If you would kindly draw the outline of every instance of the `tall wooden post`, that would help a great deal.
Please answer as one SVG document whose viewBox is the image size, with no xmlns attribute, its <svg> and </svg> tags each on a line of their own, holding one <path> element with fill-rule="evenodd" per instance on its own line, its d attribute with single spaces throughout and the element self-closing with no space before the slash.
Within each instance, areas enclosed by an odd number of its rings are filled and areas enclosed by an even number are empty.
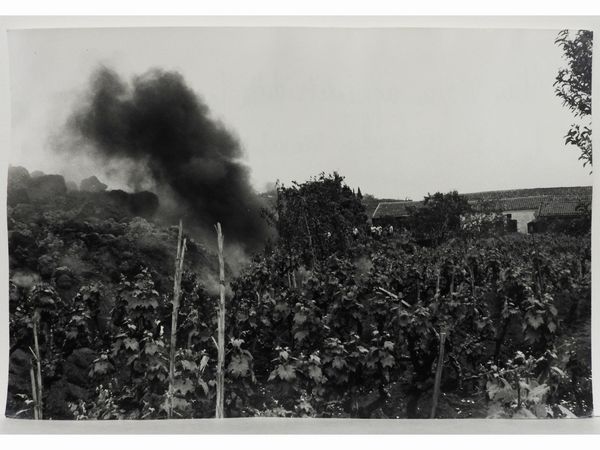
<svg viewBox="0 0 600 450">
<path fill-rule="evenodd" d="M 169 374 L 168 399 L 168 405 L 167 414 L 168 418 L 172 418 L 173 410 L 174 384 L 176 345 L 178 314 L 180 304 L 181 290 L 181 281 L 183 269 L 183 264 L 187 240 L 185 239 L 182 240 L 183 232 L 182 222 L 180 220 L 177 244 L 177 252 L 175 262 L 174 284 L 172 306 L 172 318 L 170 338 Z"/>
<path fill-rule="evenodd" d="M 33 320 L 33 326 L 34 348 L 37 370 L 37 382 L 36 387 L 37 399 L 36 403 L 38 411 L 38 418 L 43 420 L 43 387 L 42 382 L 41 359 L 38 337 L 38 328 L 40 320 L 40 312 L 36 309 L 34 313 Z"/>
<path fill-rule="evenodd" d="M 303 211 L 303 216 L 307 234 L 308 241 L 308 245 L 311 252 L 312 258 L 312 268 L 314 269 L 316 262 L 316 255 L 313 243 L 312 238 L 307 216 L 308 210 L 308 205 L 306 200 L 303 196 L 301 198 L 306 209 Z"/>
<path fill-rule="evenodd" d="M 31 361 L 30 374 L 32 392 L 33 406 L 34 419 L 37 420 L 39 419 L 39 414 L 37 394 L 37 389 L 35 377 L 33 363 L 34 365 L 33 360 Z"/>
<path fill-rule="evenodd" d="M 224 370 L 225 348 L 225 274 L 223 250 L 223 242 L 224 238 L 220 222 L 216 226 L 218 247 L 219 269 L 220 291 L 218 314 L 218 339 L 217 343 L 218 349 L 218 355 L 216 377 L 216 392 L 217 396 L 216 401 L 216 418 L 224 418 Z"/>
<path fill-rule="evenodd" d="M 434 388 L 430 418 L 435 418 L 438 401 L 440 393 L 440 387 L 443 368 L 446 332 L 441 330 L 439 338 L 440 338 L 439 351 L 435 377 Z"/>
</svg>

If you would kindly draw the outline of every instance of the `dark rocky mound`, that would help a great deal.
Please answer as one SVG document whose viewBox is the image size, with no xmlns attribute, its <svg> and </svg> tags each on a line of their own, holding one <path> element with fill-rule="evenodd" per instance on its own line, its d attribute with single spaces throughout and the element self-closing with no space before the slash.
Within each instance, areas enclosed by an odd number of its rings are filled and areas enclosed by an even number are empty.
<svg viewBox="0 0 600 450">
<path fill-rule="evenodd" d="M 159 206 L 159 199 L 154 193 L 146 191 L 130 193 L 120 190 L 106 190 L 107 185 L 103 183 L 95 176 L 88 177 L 82 181 L 79 190 L 73 181 L 66 182 L 62 175 L 47 175 L 40 171 L 35 171 L 30 174 L 26 168 L 18 166 L 10 166 L 8 173 L 8 189 L 7 202 L 9 207 L 13 208 L 13 216 L 17 218 L 24 215 L 30 219 L 47 211 L 71 211 L 78 217 L 94 217 L 100 219 L 113 218 L 117 220 L 137 216 L 147 219 L 153 218 Z"/>
<path fill-rule="evenodd" d="M 20 189 L 26 189 L 31 179 L 31 176 L 26 168 L 19 166 L 10 166 L 8 169 L 8 192 Z"/>
<path fill-rule="evenodd" d="M 100 181 L 96 176 L 92 176 L 82 180 L 80 184 L 80 190 L 88 192 L 102 192 L 106 190 L 108 186 Z"/>
<path fill-rule="evenodd" d="M 67 191 L 70 192 L 74 192 L 79 190 L 78 186 L 77 185 L 74 181 L 67 181 L 66 183 Z"/>
<path fill-rule="evenodd" d="M 131 194 L 129 198 L 129 202 L 130 209 L 134 215 L 142 217 L 152 217 L 155 213 L 158 208 L 159 204 L 158 197 L 154 193 L 147 191 L 143 191 Z"/>
<path fill-rule="evenodd" d="M 158 209 L 159 203 L 158 197 L 153 192 L 145 191 L 134 193 L 130 193 L 120 190 L 111 190 L 103 193 L 103 197 L 109 201 L 113 207 L 123 208 L 128 210 L 132 215 L 147 218 L 152 218 Z"/>
<path fill-rule="evenodd" d="M 31 201 L 46 201 L 58 196 L 63 196 L 67 193 L 67 189 L 64 177 L 60 175 L 43 175 L 32 179 L 31 179 L 27 188 L 27 193 Z"/>
</svg>

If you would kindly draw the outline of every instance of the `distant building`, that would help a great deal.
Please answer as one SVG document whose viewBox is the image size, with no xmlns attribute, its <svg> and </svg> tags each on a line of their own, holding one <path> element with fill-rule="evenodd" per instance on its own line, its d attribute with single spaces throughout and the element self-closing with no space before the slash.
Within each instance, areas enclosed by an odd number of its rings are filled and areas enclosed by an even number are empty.
<svg viewBox="0 0 600 450">
<path fill-rule="evenodd" d="M 591 197 L 583 197 L 579 198 L 567 197 L 545 196 L 532 197 L 509 199 L 503 199 L 498 202 L 498 209 L 510 220 L 516 221 L 516 231 L 522 233 L 530 233 L 543 231 L 549 223 L 558 219 L 573 219 L 584 215 L 586 210 L 581 208 L 581 206 L 591 201 Z"/>
<path fill-rule="evenodd" d="M 582 200 L 559 200 L 553 200 L 541 205 L 537 218 L 541 219 L 562 218 L 574 218 L 582 215 L 586 212 L 581 208 L 582 204 Z M 591 199 L 587 199 L 587 201 L 591 201 Z"/>
<path fill-rule="evenodd" d="M 521 190 L 484 192 L 464 195 L 468 200 L 474 210 L 482 212 L 486 211 L 501 213 L 506 217 L 506 231 L 523 233 L 525 234 L 545 229 L 546 224 L 556 219 L 568 219 L 582 216 L 585 212 L 581 207 L 582 203 L 591 202 L 591 187 L 574 187 L 570 188 L 545 188 Z M 409 209 L 422 207 L 423 201 L 384 201 L 379 203 L 372 215 L 372 225 L 377 226 L 392 226 L 399 228 L 406 226 L 409 215 Z M 540 227 L 534 226 L 539 221 Z M 522 195 L 513 197 L 509 194 L 516 195 Z M 508 195 L 502 198 L 502 194 Z M 540 223 L 544 221 L 544 227 Z"/>
<path fill-rule="evenodd" d="M 505 215 L 510 224 L 508 230 L 526 234 L 528 231 L 528 224 L 534 221 L 541 205 L 549 198 L 545 196 L 533 196 L 529 197 L 523 197 L 499 199 L 488 202 L 476 201 L 469 201 L 475 210 L 480 210 L 485 209 L 500 212 Z"/>
<path fill-rule="evenodd" d="M 372 216 L 372 226 L 392 226 L 395 228 L 399 229 L 406 226 L 409 215 L 410 208 L 418 208 L 422 206 L 424 202 L 410 201 L 397 201 L 393 202 L 380 202 L 376 208 Z"/>
<path fill-rule="evenodd" d="M 567 223 L 574 225 L 574 219 L 582 218 L 587 212 L 587 208 L 591 203 L 591 198 L 582 200 L 566 199 L 555 199 L 544 204 L 540 208 L 535 221 L 529 224 L 529 233 L 543 232 L 555 226 L 559 226 L 559 229 L 563 229 Z"/>
</svg>

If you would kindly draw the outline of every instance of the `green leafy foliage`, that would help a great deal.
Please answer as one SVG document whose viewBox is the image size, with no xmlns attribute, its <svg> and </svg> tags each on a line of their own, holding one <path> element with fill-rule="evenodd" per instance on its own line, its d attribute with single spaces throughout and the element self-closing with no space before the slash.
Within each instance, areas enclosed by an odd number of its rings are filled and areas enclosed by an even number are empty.
<svg viewBox="0 0 600 450">
<path fill-rule="evenodd" d="M 273 223 L 281 234 L 240 271 L 227 270 L 225 408 L 227 417 L 264 416 L 293 417 L 429 417 L 441 332 L 446 333 L 438 417 L 548 417 L 585 416 L 591 414 L 590 325 L 591 248 L 589 234 L 546 234 L 529 236 L 495 233 L 497 217 L 470 217 L 464 199 L 451 193 L 431 196 L 423 208 L 413 213 L 425 224 L 420 232 L 369 234 L 361 199 L 335 174 L 279 190 Z M 214 281 L 216 259 L 190 238 L 184 269 L 176 339 L 174 398 L 168 399 L 168 355 L 176 232 L 145 219 L 83 217 L 65 204 L 28 209 L 19 204 L 9 211 L 11 264 L 10 317 L 11 353 L 8 410 L 15 417 L 32 417 L 30 378 L 34 319 L 38 320 L 44 394 L 44 417 L 54 419 L 165 418 L 171 399 L 175 418 L 214 417 L 217 350 L 215 345 L 217 294 Z"/>
<path fill-rule="evenodd" d="M 367 218 L 361 199 L 343 182 L 344 178 L 336 173 L 330 175 L 323 174 L 302 184 L 295 183 L 290 187 L 277 185 L 276 202 L 272 211 L 267 211 L 267 215 L 277 230 L 279 237 L 279 245 L 286 248 L 290 257 L 285 263 L 291 267 L 296 267 L 300 264 L 312 267 L 322 261 L 332 253 L 345 253 L 351 251 L 356 244 L 355 241 L 365 230 Z"/>
<path fill-rule="evenodd" d="M 592 104 L 592 69 L 593 35 L 591 31 L 582 30 L 572 33 L 568 30 L 562 30 L 558 35 L 555 42 L 562 50 L 564 54 L 564 58 L 567 62 L 567 67 L 560 69 L 554 83 L 556 94 L 576 117 L 586 120 L 586 124 L 573 124 L 565 137 L 565 142 L 578 147 L 580 151 L 579 159 L 583 161 L 583 165 L 592 165 L 592 153 L 591 122 L 587 119 L 591 116 Z"/>
<path fill-rule="evenodd" d="M 425 197 L 422 207 L 409 207 L 409 227 L 419 242 L 429 245 L 437 245 L 453 235 L 459 233 L 464 216 L 472 210 L 466 198 L 454 191 L 449 193 L 445 194 L 439 192 Z"/>
<path fill-rule="evenodd" d="M 552 402 L 556 400 L 552 394 L 567 377 L 565 372 L 558 367 L 551 365 L 557 360 L 557 356 L 554 352 L 548 351 L 538 358 L 530 356 L 526 357 L 521 351 L 517 351 L 514 358 L 507 360 L 505 366 L 500 368 L 495 365 L 491 365 L 486 386 L 488 396 L 491 401 L 488 411 L 488 418 L 534 418 L 577 417 L 563 404 L 556 404 Z"/>
<path fill-rule="evenodd" d="M 263 393 L 252 407 L 254 411 L 264 404 L 273 409 L 276 403 L 287 411 L 297 411 L 300 403 L 310 402 L 310 414 L 318 416 L 368 416 L 374 415 L 421 417 L 431 393 L 440 329 L 448 332 L 443 385 L 447 391 L 476 397 L 485 391 L 485 365 L 488 360 L 505 361 L 520 348 L 538 356 L 576 331 L 574 316 L 584 317 L 589 297 L 587 275 L 575 269 L 589 254 L 589 242 L 575 238 L 548 235 L 535 237 L 517 236 L 448 241 L 434 248 L 412 247 L 406 249 L 394 239 L 364 241 L 365 255 L 340 257 L 332 256 L 323 262 L 324 271 L 304 269 L 295 273 L 302 282 L 296 287 L 288 285 L 286 273 L 280 270 L 277 252 L 259 259 L 235 281 L 230 319 L 251 345 L 257 385 L 251 388 L 261 393 L 265 382 L 271 400 L 266 403 Z M 578 296 L 575 286 L 586 286 L 585 303 L 577 306 L 577 313 L 569 318 L 569 310 Z M 582 395 L 578 400 L 585 411 L 586 401 Z M 392 402 L 393 397 L 405 398 L 404 402 Z M 364 257 L 372 263 L 365 267 Z"/>
</svg>

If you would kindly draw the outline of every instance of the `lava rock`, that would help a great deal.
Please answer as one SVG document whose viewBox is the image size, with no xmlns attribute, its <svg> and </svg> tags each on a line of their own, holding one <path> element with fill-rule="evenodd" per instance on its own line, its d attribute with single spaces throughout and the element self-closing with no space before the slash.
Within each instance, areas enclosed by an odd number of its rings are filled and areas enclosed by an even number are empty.
<svg viewBox="0 0 600 450">
<path fill-rule="evenodd" d="M 28 194 L 27 189 L 23 188 L 17 189 L 9 189 L 7 192 L 7 202 L 8 206 L 16 206 L 20 204 L 27 204 L 31 201 Z"/>
<path fill-rule="evenodd" d="M 39 177 L 31 179 L 27 191 L 29 198 L 33 201 L 44 201 L 49 200 L 57 196 L 64 196 L 67 191 L 66 184 L 63 176 L 59 175 L 44 175 Z"/>
<path fill-rule="evenodd" d="M 56 286 L 60 289 L 65 290 L 72 288 L 76 284 L 76 280 L 71 270 L 67 267 L 61 266 L 54 271 L 53 278 L 55 281 Z"/>
<path fill-rule="evenodd" d="M 79 189 L 77 185 L 74 181 L 67 181 L 66 183 L 66 187 L 68 192 L 77 192 Z"/>
<path fill-rule="evenodd" d="M 26 189 L 31 181 L 31 176 L 26 168 L 19 166 L 10 166 L 8 169 L 8 191 L 19 189 Z"/>
<path fill-rule="evenodd" d="M 55 265 L 55 261 L 50 255 L 44 255 L 38 258 L 38 272 L 43 278 L 47 278 L 51 277 L 54 272 Z"/>
<path fill-rule="evenodd" d="M 155 213 L 159 205 L 159 201 L 157 195 L 151 192 L 147 191 L 143 191 L 141 192 L 133 193 L 130 197 L 130 207 L 131 211 L 134 215 L 139 216 L 145 218 L 151 218 Z"/>
<path fill-rule="evenodd" d="M 95 176 L 92 176 L 82 180 L 80 184 L 80 190 L 88 192 L 102 192 L 107 189 L 107 185 L 103 183 Z"/>
</svg>

